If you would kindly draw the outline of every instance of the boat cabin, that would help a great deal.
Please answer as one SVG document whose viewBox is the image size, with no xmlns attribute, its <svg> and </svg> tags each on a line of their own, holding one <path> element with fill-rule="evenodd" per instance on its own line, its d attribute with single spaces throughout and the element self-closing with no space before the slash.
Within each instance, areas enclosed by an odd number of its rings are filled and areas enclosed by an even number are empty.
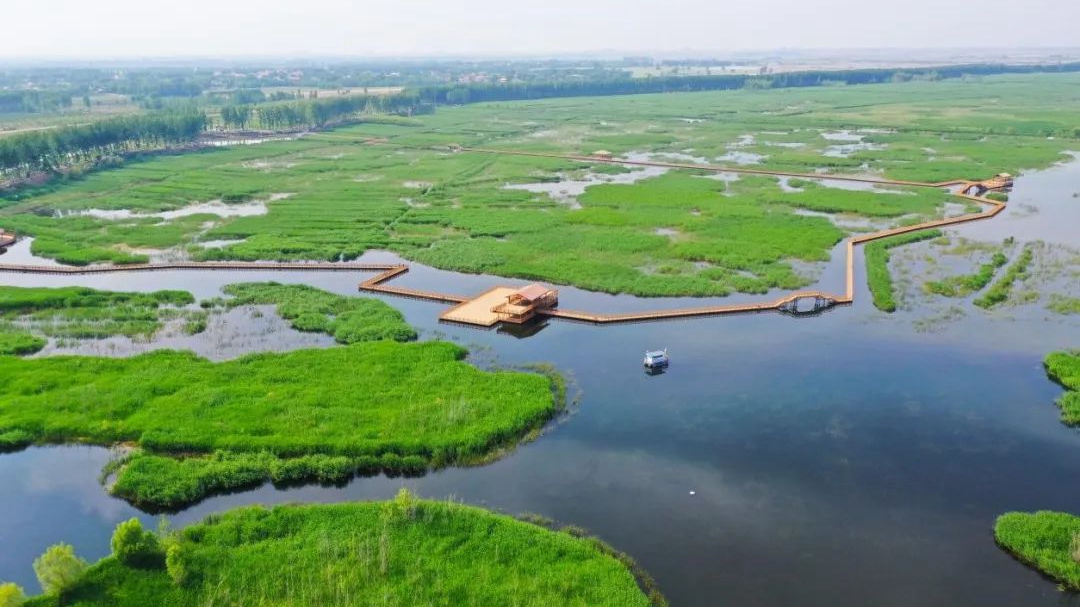
<svg viewBox="0 0 1080 607">
<path fill-rule="evenodd" d="M 535 316 L 538 310 L 549 309 L 558 306 L 558 291 L 537 283 L 516 290 L 507 295 L 505 301 L 493 307 L 491 311 L 498 315 L 500 321 L 516 323 L 523 323 Z"/>
<path fill-rule="evenodd" d="M 660 368 L 669 366 L 670 361 L 666 348 L 665 350 L 649 351 L 646 352 L 644 358 L 644 367 L 651 369 Z"/>
<path fill-rule="evenodd" d="M 16 234 L 12 232 L 8 232 L 0 229 L 0 248 L 5 248 L 15 243 L 16 239 Z"/>
</svg>

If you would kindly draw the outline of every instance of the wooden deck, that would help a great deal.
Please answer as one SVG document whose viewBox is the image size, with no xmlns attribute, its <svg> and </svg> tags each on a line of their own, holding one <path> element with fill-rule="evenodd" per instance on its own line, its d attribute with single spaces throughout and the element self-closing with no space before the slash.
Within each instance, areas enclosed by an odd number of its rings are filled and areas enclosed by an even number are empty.
<svg viewBox="0 0 1080 607">
<path fill-rule="evenodd" d="M 515 287 L 496 286 L 445 311 L 439 316 L 440 320 L 490 327 L 500 323 L 500 315 L 492 311 L 494 307 L 506 301 L 507 297 L 519 289 Z"/>
</svg>

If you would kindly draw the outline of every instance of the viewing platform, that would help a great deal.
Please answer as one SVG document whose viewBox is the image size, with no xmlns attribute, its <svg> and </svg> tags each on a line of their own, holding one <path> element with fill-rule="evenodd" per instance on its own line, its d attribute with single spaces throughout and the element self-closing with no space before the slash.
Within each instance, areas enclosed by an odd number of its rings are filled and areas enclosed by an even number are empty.
<svg viewBox="0 0 1080 607">
<path fill-rule="evenodd" d="M 521 324 L 530 320 L 538 314 L 544 314 L 558 305 L 558 291 L 539 284 L 533 284 L 528 286 L 519 288 L 501 286 L 492 288 L 475 297 L 450 308 L 440 315 L 440 320 L 490 327 L 502 322 Z"/>
</svg>

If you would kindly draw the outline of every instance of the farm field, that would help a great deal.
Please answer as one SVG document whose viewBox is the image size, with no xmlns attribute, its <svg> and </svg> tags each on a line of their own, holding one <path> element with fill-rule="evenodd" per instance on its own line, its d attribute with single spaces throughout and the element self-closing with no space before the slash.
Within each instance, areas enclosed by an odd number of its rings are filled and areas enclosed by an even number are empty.
<svg viewBox="0 0 1080 607">
<path fill-rule="evenodd" d="M 446 152 L 448 144 L 573 154 L 605 149 L 619 156 L 683 159 L 802 172 L 826 171 L 929 181 L 977 177 L 1049 166 L 1075 143 L 1043 134 L 1069 128 L 1070 114 L 1057 108 L 1080 87 L 1076 75 L 987 77 L 975 87 L 963 82 L 913 83 L 804 90 L 745 91 L 476 104 L 387 124 L 366 124 L 288 141 L 149 160 L 94 174 L 59 191 L 2 202 L 0 225 L 34 237 L 33 252 L 68 263 L 139 262 L 162 250 L 194 259 L 351 259 L 371 249 L 386 249 L 439 268 L 542 280 L 599 291 L 649 296 L 750 294 L 804 286 L 811 281 L 799 267 L 828 260 L 831 248 L 847 234 L 943 216 L 959 206 L 944 192 L 888 188 L 840 189 L 830 182 L 638 170 L 572 161 Z M 237 215 L 200 205 L 211 200 L 254 209 Z"/>
</svg>

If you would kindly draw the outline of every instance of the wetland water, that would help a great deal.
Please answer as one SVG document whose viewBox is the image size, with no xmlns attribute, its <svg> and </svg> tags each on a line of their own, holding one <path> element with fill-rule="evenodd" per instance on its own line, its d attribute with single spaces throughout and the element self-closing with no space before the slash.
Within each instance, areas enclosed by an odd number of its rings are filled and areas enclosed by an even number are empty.
<svg viewBox="0 0 1080 607">
<path fill-rule="evenodd" d="M 549 361 L 571 376 L 582 399 L 542 437 L 487 467 L 447 470 L 414 479 L 361 477 L 344 488 L 309 486 L 280 491 L 270 487 L 213 498 L 169 518 L 178 526 L 241 504 L 389 498 L 404 484 L 424 497 L 456 499 L 513 513 L 530 511 L 584 527 L 631 554 L 650 571 L 675 607 L 758 606 L 931 606 L 1080 605 L 1078 601 L 995 547 L 990 527 L 1004 510 L 1080 509 L 1080 433 L 1061 425 L 1053 401 L 1062 391 L 1044 376 L 1040 359 L 1051 349 L 1080 345 L 1080 320 L 1046 322 L 1043 314 L 1013 312 L 1008 320 L 973 312 L 942 332 L 917 334 L 910 325 L 917 311 L 886 318 L 871 307 L 861 270 L 857 304 L 813 318 L 792 319 L 775 313 L 603 327 L 552 321 L 528 338 L 437 323 L 439 304 L 387 297 L 427 339 L 443 335 L 470 347 L 477 359 L 511 365 Z M 141 513 L 104 493 L 96 479 L 110 452 L 91 447 L 47 447 L 0 455 L 0 577 L 36 589 L 30 562 L 50 544 L 68 540 L 88 560 L 104 556 L 115 523 Z M 188 288 L 201 298 L 217 295 L 221 285 L 250 280 L 301 282 L 350 295 L 366 274 L 183 271 L 73 277 L 0 274 L 0 284 L 39 285 L 79 284 L 114 289 Z M 1070 198 L 1078 181 L 1054 177 L 1060 167 L 1018 180 L 1015 199 L 1078 214 L 1080 200 Z M 415 265 L 399 284 L 469 294 L 492 284 L 515 284 L 521 281 L 443 272 Z M 643 309 L 696 300 L 638 299 L 562 289 L 564 307 L 601 310 Z M 639 366 L 643 350 L 669 347 L 674 361 L 666 374 L 648 377 Z M 1061 216 L 1049 211 L 993 220 L 954 230 L 965 236 L 990 223 L 1050 220 Z M 840 288 L 834 262 L 822 271 L 823 280 Z"/>
</svg>

